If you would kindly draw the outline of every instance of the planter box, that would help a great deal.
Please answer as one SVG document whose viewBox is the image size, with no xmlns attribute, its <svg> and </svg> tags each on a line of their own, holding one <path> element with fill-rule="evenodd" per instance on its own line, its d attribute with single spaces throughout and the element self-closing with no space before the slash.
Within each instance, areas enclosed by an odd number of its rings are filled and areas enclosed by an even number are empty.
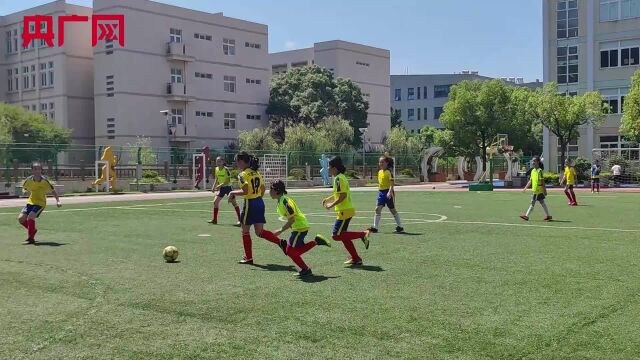
<svg viewBox="0 0 640 360">
<path fill-rule="evenodd" d="M 64 185 L 60 185 L 56 184 L 55 186 L 54 184 L 54 189 L 55 189 L 59 196 L 64 196 L 65 191 L 65 187 Z"/>
<path fill-rule="evenodd" d="M 489 183 L 473 183 L 469 185 L 469 191 L 493 191 L 494 187 L 493 188 L 493 184 Z"/>
<path fill-rule="evenodd" d="M 441 173 L 432 173 L 434 174 L 430 174 L 429 179 L 430 182 L 446 182 L 447 180 L 447 178 L 445 174 Z"/>
</svg>

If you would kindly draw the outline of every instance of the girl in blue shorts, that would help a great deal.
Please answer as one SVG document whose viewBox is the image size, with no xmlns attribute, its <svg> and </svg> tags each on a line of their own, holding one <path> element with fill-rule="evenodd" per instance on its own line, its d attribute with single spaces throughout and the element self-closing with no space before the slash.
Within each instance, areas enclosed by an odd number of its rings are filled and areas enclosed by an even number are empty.
<svg viewBox="0 0 640 360">
<path fill-rule="evenodd" d="M 382 209 L 386 206 L 394 217 L 396 224 L 396 232 L 400 233 L 404 232 L 399 215 L 395 207 L 394 199 L 395 197 L 393 171 L 394 162 L 391 157 L 383 156 L 379 158 L 379 165 L 380 169 L 378 173 L 379 193 L 378 191 L 377 205 L 375 209 L 374 221 L 373 225 L 369 230 L 374 233 L 378 232 L 381 216 Z"/>
</svg>

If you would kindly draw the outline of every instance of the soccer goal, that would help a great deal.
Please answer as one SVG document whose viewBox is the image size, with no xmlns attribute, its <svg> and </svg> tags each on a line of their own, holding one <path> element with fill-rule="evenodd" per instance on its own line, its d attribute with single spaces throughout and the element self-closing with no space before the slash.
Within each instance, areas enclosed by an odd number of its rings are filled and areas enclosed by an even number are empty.
<svg viewBox="0 0 640 360">
<path fill-rule="evenodd" d="M 265 187 L 267 187 L 272 183 L 277 180 L 283 180 L 287 185 L 288 169 L 288 159 L 286 155 L 278 154 L 265 154 L 263 157 L 261 166 L 263 179 L 265 183 Z"/>
</svg>

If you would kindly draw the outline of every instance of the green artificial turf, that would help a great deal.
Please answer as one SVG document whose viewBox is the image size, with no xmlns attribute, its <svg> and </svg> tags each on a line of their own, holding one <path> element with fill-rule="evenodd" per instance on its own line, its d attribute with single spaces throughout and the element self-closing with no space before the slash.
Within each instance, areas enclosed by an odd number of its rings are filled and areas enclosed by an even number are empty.
<svg viewBox="0 0 640 360">
<path fill-rule="evenodd" d="M 640 357 L 640 248 L 639 195 L 607 193 L 595 196 L 578 193 L 579 207 L 569 208 L 562 194 L 552 194 L 547 200 L 556 222 L 544 223 L 539 205 L 527 224 L 517 217 L 528 206 L 530 195 L 519 193 L 399 192 L 397 201 L 408 235 L 397 235 L 390 215 L 385 209 L 381 233 L 373 235 L 369 251 L 360 242 L 355 243 L 366 264 L 362 269 L 344 268 L 347 253 L 340 242 L 331 248 L 317 247 L 303 257 L 317 275 L 306 282 L 295 279 L 293 264 L 275 245 L 253 236 L 255 266 L 236 264 L 243 253 L 239 229 L 231 226 L 235 217 L 229 204 L 223 203 L 219 226 L 209 225 L 211 198 L 93 204 L 49 208 L 38 221 L 40 246 L 24 246 L 25 230 L 14 221 L 19 209 L 0 209 L 0 359 L 508 359 L 628 359 Z M 322 193 L 291 194 L 313 225 L 310 232 L 330 235 L 334 216 L 320 207 Z M 355 230 L 370 226 L 376 192 L 355 192 L 352 197 L 359 212 L 350 229 Z M 171 244 L 180 249 L 179 263 L 164 263 L 162 249 Z M 267 199 L 267 229 L 280 227 L 273 200 Z"/>
</svg>

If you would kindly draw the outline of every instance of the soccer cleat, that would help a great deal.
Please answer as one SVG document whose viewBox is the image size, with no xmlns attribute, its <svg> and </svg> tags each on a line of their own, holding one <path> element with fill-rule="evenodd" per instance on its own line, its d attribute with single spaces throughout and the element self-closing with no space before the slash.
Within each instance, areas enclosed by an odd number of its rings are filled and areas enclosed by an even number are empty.
<svg viewBox="0 0 640 360">
<path fill-rule="evenodd" d="M 404 232 L 404 228 L 400 226 L 397 226 L 395 230 L 396 233 L 402 233 Z"/>
<path fill-rule="evenodd" d="M 520 214 L 520 218 L 526 221 L 529 221 L 529 217 L 526 215 L 522 214 L 521 216 Z"/>
<path fill-rule="evenodd" d="M 361 266 L 363 263 L 362 259 L 354 260 L 350 258 L 345 261 L 344 263 L 345 265 L 356 266 Z"/>
<path fill-rule="evenodd" d="M 552 216 L 547 216 L 542 220 L 547 221 L 551 221 L 553 219 Z"/>
<path fill-rule="evenodd" d="M 287 250 L 287 244 L 286 240 L 282 239 L 281 238 L 279 246 L 282 250 L 285 255 L 287 255 L 286 248 Z"/>
<path fill-rule="evenodd" d="M 310 268 L 308 269 L 304 269 L 299 272 L 294 275 L 301 278 L 312 276 L 313 274 Z"/>
<path fill-rule="evenodd" d="M 30 245 L 35 244 L 35 240 L 33 239 L 29 239 L 25 240 L 24 244 L 26 245 Z"/>
<path fill-rule="evenodd" d="M 578 206 L 577 202 L 574 202 L 570 205 L 573 206 Z"/>
<path fill-rule="evenodd" d="M 244 255 L 241 260 L 237 263 L 241 264 L 252 265 L 253 263 L 253 259 L 247 259 Z"/>
<path fill-rule="evenodd" d="M 331 247 L 331 241 L 327 239 L 323 236 L 319 234 L 317 235 L 316 235 L 315 239 L 314 239 L 318 245 L 323 246 Z"/>
<path fill-rule="evenodd" d="M 369 230 L 365 230 L 364 232 L 364 236 L 361 239 L 363 242 L 365 246 L 365 249 L 368 249 L 370 245 L 369 238 L 370 232 Z"/>
<path fill-rule="evenodd" d="M 217 220 L 211 220 L 207 221 L 207 223 L 216 225 L 217 224 Z"/>
<path fill-rule="evenodd" d="M 378 229 L 374 227 L 370 227 L 368 230 L 372 233 L 378 233 Z"/>
<path fill-rule="evenodd" d="M 242 225 L 240 221 L 239 221 L 234 225 L 232 226 L 236 227 L 241 227 Z"/>
</svg>

